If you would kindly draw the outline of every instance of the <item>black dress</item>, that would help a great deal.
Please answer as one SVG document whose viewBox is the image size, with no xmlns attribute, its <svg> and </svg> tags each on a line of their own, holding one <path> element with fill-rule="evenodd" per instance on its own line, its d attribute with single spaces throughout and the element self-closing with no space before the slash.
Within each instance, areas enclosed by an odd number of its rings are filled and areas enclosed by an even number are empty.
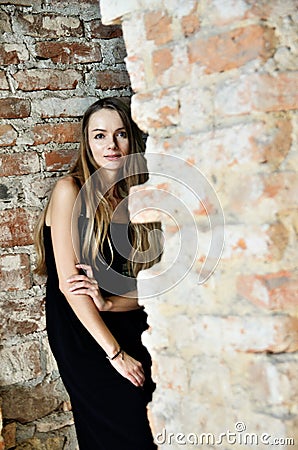
<svg viewBox="0 0 298 450">
<path fill-rule="evenodd" d="M 118 373 L 107 359 L 104 351 L 78 319 L 58 286 L 58 277 L 53 252 L 50 227 L 44 226 L 44 238 L 48 276 L 46 296 L 46 318 L 48 338 L 54 356 L 57 362 L 61 377 L 68 392 L 71 400 L 78 441 L 80 450 L 152 450 L 157 448 L 154 443 L 148 420 L 146 407 L 151 398 L 155 386 L 151 378 L 151 358 L 146 348 L 142 345 L 141 334 L 148 326 L 146 320 L 147 316 L 143 309 L 138 309 L 126 312 L 100 312 L 101 317 L 126 353 L 142 363 L 145 373 L 146 380 L 143 387 L 137 387 Z"/>
</svg>

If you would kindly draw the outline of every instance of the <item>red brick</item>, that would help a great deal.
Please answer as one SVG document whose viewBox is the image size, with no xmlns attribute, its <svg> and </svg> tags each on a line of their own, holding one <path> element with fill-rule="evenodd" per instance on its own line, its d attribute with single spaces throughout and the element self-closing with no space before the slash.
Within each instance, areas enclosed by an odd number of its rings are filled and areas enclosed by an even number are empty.
<svg viewBox="0 0 298 450">
<path fill-rule="evenodd" d="M 259 177 L 263 184 L 263 197 L 268 198 L 273 198 L 281 205 L 287 205 L 288 208 L 294 208 L 298 206 L 298 199 L 297 195 L 298 189 L 298 180 L 296 172 L 288 171 L 289 172 L 283 171 L 285 172 L 274 172 L 270 174 L 260 174 Z"/>
<path fill-rule="evenodd" d="M 4 66 L 5 65 L 16 64 L 24 62 L 29 60 L 30 56 L 27 46 L 23 43 L 6 43 L 1 46 L 0 44 L 0 60 Z"/>
<path fill-rule="evenodd" d="M 277 169 L 286 158 L 291 148 L 292 142 L 292 123 L 290 119 L 286 118 L 279 118 L 272 121 L 265 125 L 263 133 L 261 134 L 252 133 L 251 139 L 252 147 L 254 151 L 254 159 L 263 164 L 269 164 L 272 169 Z"/>
<path fill-rule="evenodd" d="M 173 62 L 173 58 L 171 50 L 168 48 L 163 48 L 157 50 L 153 52 L 152 58 L 153 70 L 154 75 L 157 76 L 159 75 L 172 66 Z"/>
<path fill-rule="evenodd" d="M 154 119 L 149 119 L 149 126 L 153 128 L 166 127 L 173 125 L 174 125 L 178 114 L 178 104 L 177 107 L 164 106 L 160 108 L 157 110 L 158 118 Z"/>
<path fill-rule="evenodd" d="M 18 89 L 25 91 L 50 90 L 68 90 L 75 89 L 78 83 L 82 79 L 82 75 L 78 71 L 70 69 L 66 70 L 42 69 L 32 69 L 19 71 L 13 76 L 18 83 Z"/>
<path fill-rule="evenodd" d="M 298 189 L 298 181 L 296 172 L 285 172 L 250 174 L 242 174 L 233 170 L 233 178 L 226 182 L 222 193 L 224 197 L 223 209 L 235 216 L 240 214 L 249 215 L 253 212 L 256 220 L 259 216 L 260 220 L 264 220 L 266 216 L 268 221 L 272 221 L 274 216 L 274 211 L 283 208 L 290 210 L 298 208 L 298 199 L 297 195 Z M 277 247 L 274 251 L 274 243 L 278 238 L 278 232 L 282 232 L 283 229 L 278 230 L 277 222 L 271 224 L 267 234 L 267 242 L 269 237 L 273 239 L 271 245 L 272 255 L 279 259 L 278 255 L 282 255 L 283 247 Z M 280 240 L 280 245 L 282 244 L 282 240 Z"/>
<path fill-rule="evenodd" d="M 198 16 L 196 13 L 193 12 L 188 15 L 183 17 L 182 16 L 181 23 L 182 29 L 185 37 L 188 37 L 193 34 L 197 31 L 199 30 L 200 24 Z"/>
<path fill-rule="evenodd" d="M 67 170 L 71 164 L 76 160 L 74 159 L 78 156 L 78 152 L 77 150 L 69 149 L 62 149 L 64 150 L 59 150 L 51 152 L 45 154 L 46 169 L 49 171 L 54 171 Z"/>
<path fill-rule="evenodd" d="M 48 123 L 35 125 L 32 129 L 33 137 L 34 140 L 33 145 L 47 144 L 51 142 L 60 143 L 68 143 L 79 142 L 80 138 L 81 130 L 81 124 L 77 123 L 67 122 L 68 123 L 54 124 L 50 124 Z"/>
<path fill-rule="evenodd" d="M 0 255 L 0 291 L 8 291 L 29 289 L 32 285 L 30 273 L 30 269 L 29 256 L 26 254 L 9 254 L 5 255 Z"/>
<path fill-rule="evenodd" d="M 244 28 L 238 28 L 231 31 L 213 36 L 201 36 L 191 42 L 188 47 L 189 57 L 189 62 L 192 63 L 196 62 L 205 68 L 205 73 L 220 72 L 239 67 L 252 60 L 257 59 L 267 60 L 273 53 L 275 47 L 276 41 L 274 30 L 256 25 L 252 25 Z"/>
<path fill-rule="evenodd" d="M 41 37 L 57 39 L 59 37 L 69 36 L 74 37 L 83 37 L 83 27 L 81 21 L 76 17 L 62 16 L 51 14 L 24 14 L 18 13 L 16 17 L 19 26 L 22 30 L 23 34 L 40 38 Z"/>
<path fill-rule="evenodd" d="M 298 304 L 298 274 L 285 271 L 275 273 L 271 273 L 262 275 L 255 274 L 249 275 L 242 275 L 238 277 L 237 284 L 238 293 L 246 299 L 257 305 L 270 310 L 279 311 L 297 312 Z"/>
<path fill-rule="evenodd" d="M 5 441 L 5 445 L 7 449 L 12 449 L 10 448 L 16 447 L 16 438 L 17 426 L 16 422 L 11 422 L 7 424 L 6 424 L 3 429 L 3 436 Z M 0 432 L 1 434 L 1 430 Z"/>
<path fill-rule="evenodd" d="M 187 49 L 186 45 L 181 45 L 179 41 L 178 41 L 152 51 L 152 71 L 156 78 L 155 81 L 159 86 L 168 89 L 172 87 L 178 88 L 179 85 L 186 90 L 186 86 L 192 83 L 193 74 L 193 70 L 197 70 L 195 66 L 191 67 L 188 62 Z M 183 90 L 180 94 L 182 99 L 184 98 Z M 188 107 L 190 112 L 191 108 L 192 107 Z"/>
<path fill-rule="evenodd" d="M 18 64 L 20 61 L 18 54 L 16 50 L 7 50 L 7 46 L 4 44 L 0 44 L 0 63 L 1 65 L 5 65 Z"/>
<path fill-rule="evenodd" d="M 8 90 L 9 88 L 8 81 L 7 83 L 6 75 L 4 71 L 0 71 L 0 90 Z"/>
<path fill-rule="evenodd" d="M 35 49 L 37 57 L 41 59 L 51 59 L 54 63 L 73 64 L 78 63 L 82 64 L 92 62 L 100 62 L 102 58 L 100 47 L 100 44 L 96 43 L 91 44 L 85 43 L 52 42 L 41 42 L 37 43 Z"/>
<path fill-rule="evenodd" d="M 23 335 L 27 335 L 38 331 L 42 331 L 45 329 L 44 302 L 42 298 L 35 296 L 30 296 L 30 298 L 17 298 L 14 296 L 11 298 L 6 298 L 5 301 L 0 302 L 1 311 L 0 324 L 1 333 L 8 339 L 14 337 L 18 334 Z M 18 283 L 18 278 L 15 282 Z"/>
<path fill-rule="evenodd" d="M 29 245 L 33 243 L 33 232 L 34 228 L 38 215 L 38 213 L 29 209 L 20 208 L 11 209 L 0 211 L 0 247 L 7 248 L 17 246 Z"/>
<path fill-rule="evenodd" d="M 132 112 L 134 115 L 134 111 L 138 111 L 138 123 L 141 129 L 148 132 L 148 128 L 158 128 L 176 125 L 179 120 L 179 107 L 180 107 L 178 99 L 167 90 L 163 90 L 154 94 L 154 98 L 151 93 L 141 94 L 142 93 L 135 94 L 133 98 L 134 102 L 132 104 Z M 150 114 L 151 107 L 155 114 Z"/>
<path fill-rule="evenodd" d="M 172 40 L 173 36 L 172 27 L 172 18 L 166 14 L 162 11 L 152 11 L 154 12 L 149 12 L 145 14 L 145 22 L 146 36 L 148 40 L 153 40 L 157 45 L 161 45 L 166 43 Z"/>
<path fill-rule="evenodd" d="M 103 89 L 101 90 L 115 89 L 128 88 L 130 85 L 130 79 L 128 73 L 125 71 L 118 72 L 112 71 L 101 71 L 96 73 L 96 88 Z"/>
<path fill-rule="evenodd" d="M 4 98 L 0 99 L 0 118 L 10 119 L 17 118 L 24 118 L 29 116 L 31 111 L 31 107 L 30 100 L 26 99 L 15 98 L 9 97 L 11 98 Z"/>
<path fill-rule="evenodd" d="M 226 115 L 236 115 L 247 114 L 253 111 L 280 111 L 297 109 L 298 99 L 298 79 L 297 72 L 282 72 L 272 76 L 268 74 L 261 74 L 257 73 L 235 78 L 231 80 L 227 80 L 218 84 L 215 96 L 215 114 Z"/>
<path fill-rule="evenodd" d="M 39 159 L 37 153 L 33 152 L 27 152 L 25 153 L 4 154 L 0 155 L 0 177 L 5 176 L 14 176 L 35 173 L 39 171 Z"/>
<path fill-rule="evenodd" d="M 0 125 L 0 146 L 12 146 L 15 144 L 17 136 L 17 133 L 14 128 L 10 125 Z M 0 174 L 1 172 L 1 163 L 0 165 Z"/>
<path fill-rule="evenodd" d="M 193 163 L 204 170 L 205 166 L 209 165 L 208 159 L 204 159 L 209 152 L 212 152 L 213 158 L 213 166 L 220 169 L 228 167 L 236 167 L 248 165 L 250 169 L 253 164 L 258 166 L 258 171 L 268 170 L 268 166 L 276 171 L 285 160 L 292 146 L 292 123 L 290 118 L 286 117 L 275 118 L 269 116 L 267 121 L 254 121 L 247 123 L 241 123 L 234 126 L 217 129 L 197 135 L 188 136 L 187 141 L 183 135 L 174 136 L 164 141 L 164 147 L 166 151 L 174 151 L 178 148 L 185 152 L 193 159 Z M 236 147 L 233 145 L 236 135 L 238 139 Z"/>
<path fill-rule="evenodd" d="M 122 30 L 121 26 L 117 25 L 109 25 L 107 26 L 102 24 L 101 20 L 93 20 L 90 22 L 91 36 L 92 38 L 107 39 L 117 38 L 122 36 Z"/>
</svg>

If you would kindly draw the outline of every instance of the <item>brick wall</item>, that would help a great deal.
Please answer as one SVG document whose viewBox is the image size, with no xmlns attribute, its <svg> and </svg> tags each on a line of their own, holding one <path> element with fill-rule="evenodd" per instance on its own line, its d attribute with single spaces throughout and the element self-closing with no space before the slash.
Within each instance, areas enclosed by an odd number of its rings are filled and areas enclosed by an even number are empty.
<svg viewBox="0 0 298 450">
<path fill-rule="evenodd" d="M 211 433 L 216 438 L 229 430 L 236 435 L 220 444 L 226 449 L 243 448 L 246 432 L 248 448 L 267 448 L 271 443 L 277 448 L 298 448 L 297 384 L 296 379 L 298 365 L 297 270 L 297 109 L 298 103 L 297 2 L 293 0 L 254 1 L 250 0 L 153 1 L 145 0 L 117 1 L 101 0 L 102 19 L 105 24 L 122 24 L 127 53 L 127 65 L 135 95 L 131 98 L 134 118 L 148 134 L 149 167 L 155 173 L 157 167 L 163 176 L 155 177 L 135 193 L 130 206 L 134 214 L 144 205 L 151 209 L 139 216 L 155 217 L 158 198 L 165 235 L 165 252 L 160 264 L 147 272 L 140 282 L 151 329 L 142 336 L 152 355 L 157 386 L 149 413 L 154 432 L 158 437 L 160 448 L 191 448 L 201 433 Z M 188 179 L 188 194 L 178 182 L 185 167 L 182 161 L 168 165 L 164 156 L 183 158 L 188 164 L 199 168 L 210 182 L 222 206 L 225 218 L 225 245 L 219 264 L 211 277 L 202 284 L 198 283 L 202 263 L 207 255 L 210 238 L 204 219 L 217 217 L 213 202 L 208 202 L 212 188 L 201 195 L 206 208 L 192 201 L 190 188 L 196 179 Z M 181 214 L 167 202 L 172 191 L 177 205 L 188 204 L 191 214 Z M 161 293 L 164 283 L 173 284 L 183 269 L 187 276 L 173 288 Z M 197 243 L 199 248 L 197 258 L 189 270 L 186 263 Z M 199 237 L 189 232 L 191 217 L 199 227 Z M 178 252 L 179 230 L 186 244 L 183 254 Z M 148 278 L 156 292 L 155 298 L 148 298 Z M 176 179 L 170 179 L 171 170 L 176 168 Z M 198 176 L 196 189 L 200 189 L 202 177 Z M 167 272 L 173 260 L 175 269 Z M 209 448 L 205 439 L 201 448 Z"/>
<path fill-rule="evenodd" d="M 63 449 L 74 450 L 76 446 L 72 417 L 67 398 L 56 367 L 49 350 L 45 330 L 44 305 L 44 279 L 33 275 L 35 257 L 32 241 L 32 231 L 37 216 L 45 202 L 46 197 L 57 176 L 67 169 L 78 148 L 79 120 L 84 110 L 100 95 L 131 96 L 129 76 L 126 71 L 124 60 L 126 53 L 120 26 L 105 26 L 101 23 L 99 6 L 97 0 L 85 0 L 78 2 L 63 0 L 0 0 L 0 119 L 0 291 L 0 321 L 1 335 L 0 358 L 1 362 L 0 377 L 3 419 L 6 448 Z"/>
<path fill-rule="evenodd" d="M 237 443 L 222 444 L 225 449 L 244 448 L 240 441 L 244 434 L 234 429 L 237 422 L 244 422 L 247 432 L 296 439 L 294 448 L 298 445 L 297 424 L 297 349 L 298 345 L 297 296 L 297 103 L 297 10 L 295 1 L 211 0 L 161 0 L 100 1 L 103 21 L 111 26 L 102 26 L 97 0 L 76 2 L 60 0 L 0 0 L 0 117 L 1 280 L 1 392 L 6 448 L 42 448 L 74 450 L 76 446 L 69 403 L 47 344 L 43 312 L 44 280 L 33 276 L 34 256 L 31 228 L 53 182 L 68 166 L 77 149 L 78 121 L 84 109 L 100 94 L 130 96 L 129 80 L 123 61 L 125 50 L 118 24 L 122 24 L 127 53 L 127 65 L 135 95 L 132 103 L 135 118 L 143 130 L 149 132 L 148 147 L 149 167 L 158 167 L 163 176 L 152 179 L 131 203 L 131 208 L 159 203 L 166 212 L 171 211 L 170 194 L 190 208 L 191 215 L 177 214 L 176 225 L 168 214 L 162 214 L 166 246 L 163 259 L 154 269 L 154 284 L 151 270 L 146 275 L 156 292 L 155 298 L 143 299 L 152 329 L 143 336 L 154 360 L 154 377 L 158 385 L 149 412 L 154 434 L 158 433 L 160 448 L 180 448 L 187 437 L 190 441 L 183 448 L 193 448 L 190 434 L 236 432 Z M 225 246 L 219 264 L 211 277 L 202 284 L 198 284 L 199 274 L 208 251 L 207 215 L 213 221 L 217 213 L 210 190 L 199 195 L 205 202 L 194 201 L 191 192 L 168 178 L 177 162 L 168 164 L 162 155 L 182 158 L 199 168 L 210 182 L 222 206 L 225 218 Z M 176 258 L 180 230 L 186 245 L 168 274 L 169 263 Z M 174 285 L 175 275 L 188 272 L 182 281 L 161 295 L 163 284 Z M 187 265 L 191 248 L 197 243 L 200 252 L 192 266 Z M 198 238 L 190 234 L 192 218 L 199 228 Z M 147 286 L 145 278 L 139 282 L 145 298 Z M 178 180 L 184 167 L 178 166 Z M 203 178 L 198 176 L 198 190 Z"/>
</svg>

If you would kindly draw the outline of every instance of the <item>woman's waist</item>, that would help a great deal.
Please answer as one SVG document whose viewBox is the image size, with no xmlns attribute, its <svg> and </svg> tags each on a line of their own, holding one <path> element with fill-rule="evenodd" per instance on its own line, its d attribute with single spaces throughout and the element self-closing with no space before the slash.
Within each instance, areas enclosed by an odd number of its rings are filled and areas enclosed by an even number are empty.
<svg viewBox="0 0 298 450">
<path fill-rule="evenodd" d="M 111 304 L 111 306 L 107 311 L 111 312 L 132 311 L 130 310 L 142 309 L 138 302 L 138 298 L 137 289 L 127 292 L 122 295 L 107 295 L 103 297 L 106 302 Z"/>
</svg>

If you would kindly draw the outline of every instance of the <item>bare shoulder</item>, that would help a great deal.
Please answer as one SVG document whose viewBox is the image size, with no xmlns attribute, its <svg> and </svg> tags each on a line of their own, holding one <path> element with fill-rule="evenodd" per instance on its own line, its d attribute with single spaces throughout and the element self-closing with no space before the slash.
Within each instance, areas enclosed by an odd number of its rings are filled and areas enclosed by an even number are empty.
<svg viewBox="0 0 298 450">
<path fill-rule="evenodd" d="M 76 201 L 79 191 L 79 189 L 73 177 L 67 176 L 58 180 L 53 189 L 46 216 L 46 223 L 51 225 L 54 212 L 61 213 L 63 217 L 68 212 L 70 213 Z"/>
<path fill-rule="evenodd" d="M 52 195 L 52 204 L 54 203 L 56 204 L 62 202 L 69 202 L 74 203 L 75 199 L 76 199 L 79 192 L 79 189 L 73 177 L 69 176 L 67 176 L 58 180 L 55 186 L 54 187 Z"/>
<path fill-rule="evenodd" d="M 71 196 L 75 195 L 76 197 L 77 193 L 78 195 L 79 189 L 76 182 L 72 176 L 66 176 L 61 178 L 57 181 L 57 182 L 54 187 L 53 193 L 57 194 L 71 195 Z"/>
</svg>

